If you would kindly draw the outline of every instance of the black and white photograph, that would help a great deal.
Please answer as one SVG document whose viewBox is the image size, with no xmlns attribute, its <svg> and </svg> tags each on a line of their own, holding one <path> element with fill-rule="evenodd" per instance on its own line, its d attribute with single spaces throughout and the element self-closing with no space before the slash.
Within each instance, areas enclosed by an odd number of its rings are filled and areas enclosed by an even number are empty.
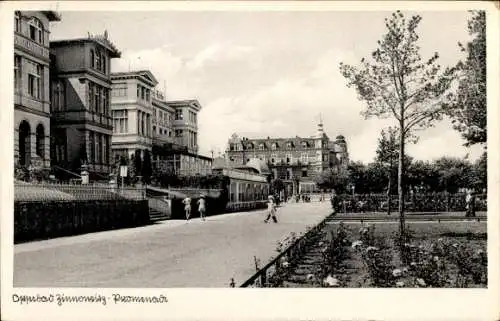
<svg viewBox="0 0 500 321">
<path fill-rule="evenodd" d="M 212 7 L 196 1 L 186 1 L 178 9 L 161 8 L 162 1 L 137 4 L 137 11 L 125 2 L 87 3 L 49 2 L 32 7 L 21 1 L 2 6 L 2 27 L 9 25 L 12 41 L 2 60 L 12 60 L 2 73 L 2 95 L 11 97 L 2 110 L 3 169 L 10 191 L 2 226 L 2 247 L 8 246 L 13 278 L 1 280 L 11 288 L 1 296 L 17 307 L 55 301 L 52 305 L 79 305 L 79 309 L 128 302 L 163 304 L 172 299 L 154 289 L 218 289 L 228 296 L 245 288 L 274 290 L 260 299 L 280 296 L 278 288 L 293 291 L 316 290 L 341 296 L 344 290 L 388 289 L 408 293 L 446 289 L 460 292 L 468 288 L 496 295 L 498 247 L 497 214 L 498 174 L 498 101 L 491 98 L 498 81 L 498 42 L 491 42 L 488 31 L 498 26 L 498 7 L 485 1 L 465 6 L 449 4 L 449 10 L 391 5 L 386 8 L 362 5 L 323 8 L 300 1 L 279 3 L 255 2 L 246 7 L 222 1 Z M 142 289 L 154 294 L 125 295 L 126 289 Z M 496 58 L 494 78 L 488 63 Z"/>
</svg>

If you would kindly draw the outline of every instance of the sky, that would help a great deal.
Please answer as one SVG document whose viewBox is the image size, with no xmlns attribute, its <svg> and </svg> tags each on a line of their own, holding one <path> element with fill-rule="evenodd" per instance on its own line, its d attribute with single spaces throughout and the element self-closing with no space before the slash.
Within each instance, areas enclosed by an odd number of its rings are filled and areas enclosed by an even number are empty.
<svg viewBox="0 0 500 321">
<path fill-rule="evenodd" d="M 364 57 L 369 57 L 385 31 L 384 19 L 392 12 L 306 11 L 182 11 L 128 12 L 83 12 L 61 11 L 62 21 L 51 24 L 51 40 L 75 38 L 107 31 L 110 39 L 122 53 L 122 58 L 112 60 L 112 72 L 149 69 L 159 81 L 157 88 L 165 92 L 168 100 L 197 99 L 202 107 L 198 120 L 200 153 L 206 155 L 224 153 L 229 137 L 234 133 L 248 138 L 314 136 L 321 115 L 326 133 L 332 139 L 341 134 L 346 137 L 351 160 L 369 162 L 373 160 L 380 131 L 387 126 L 394 125 L 392 120 L 365 119 L 359 114 L 366 106 L 358 99 L 354 89 L 346 87 L 346 81 L 338 70 L 339 62 L 357 64 Z M 436 50 L 440 55 L 439 63 L 444 66 L 452 66 L 462 57 L 457 43 L 469 40 L 467 27 L 468 11 L 431 11 L 419 13 L 423 19 L 418 29 L 422 58 L 430 57 Z M 435 127 L 419 132 L 419 142 L 408 146 L 408 153 L 417 159 L 430 160 L 443 156 L 463 157 L 468 154 L 472 161 L 482 153 L 480 145 L 468 150 L 463 146 L 464 142 L 448 120 L 442 120 Z M 408 16 L 416 13 L 404 12 Z"/>
</svg>

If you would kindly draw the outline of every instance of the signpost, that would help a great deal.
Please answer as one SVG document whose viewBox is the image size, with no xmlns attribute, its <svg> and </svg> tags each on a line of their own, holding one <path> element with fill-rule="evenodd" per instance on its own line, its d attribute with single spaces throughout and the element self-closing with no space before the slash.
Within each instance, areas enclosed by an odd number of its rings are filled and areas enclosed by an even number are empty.
<svg viewBox="0 0 500 321">
<path fill-rule="evenodd" d="M 120 166 L 120 171 L 121 181 L 122 185 L 121 183 L 122 190 L 123 192 L 124 184 L 124 178 L 127 177 L 128 170 L 128 166 Z"/>
</svg>

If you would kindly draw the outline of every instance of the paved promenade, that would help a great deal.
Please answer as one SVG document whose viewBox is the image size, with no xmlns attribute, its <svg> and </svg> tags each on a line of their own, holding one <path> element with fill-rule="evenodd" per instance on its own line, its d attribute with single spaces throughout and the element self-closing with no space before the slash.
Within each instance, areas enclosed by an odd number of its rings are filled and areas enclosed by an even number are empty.
<svg viewBox="0 0 500 321">
<path fill-rule="evenodd" d="M 279 223 L 263 224 L 264 210 L 208 217 L 206 222 L 196 218 L 188 223 L 181 221 L 167 221 L 155 225 L 130 229 L 95 233 L 78 236 L 14 245 L 14 287 L 21 287 L 177 287 L 228 287 L 231 277 L 234 277 L 238 286 L 255 272 L 253 255 L 260 259 L 262 267 L 275 253 L 277 242 L 293 232 L 299 233 L 305 231 L 306 227 L 315 225 L 331 213 L 330 202 L 310 203 L 286 204 L 278 210 Z"/>
</svg>

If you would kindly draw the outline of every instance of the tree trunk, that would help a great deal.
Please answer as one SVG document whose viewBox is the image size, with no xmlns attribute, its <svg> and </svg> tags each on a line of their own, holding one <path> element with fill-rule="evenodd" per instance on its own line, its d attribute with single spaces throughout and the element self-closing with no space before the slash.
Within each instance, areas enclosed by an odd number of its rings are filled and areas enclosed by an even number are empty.
<svg viewBox="0 0 500 321">
<path fill-rule="evenodd" d="M 391 184 L 392 178 L 391 180 L 392 174 L 392 160 L 391 158 L 390 163 L 388 179 L 387 199 L 387 215 L 390 215 L 391 211 Z"/>
<path fill-rule="evenodd" d="M 400 228 L 400 236 L 405 237 L 405 226 L 404 203 L 404 183 L 403 179 L 404 167 L 404 126 L 404 120 L 400 120 L 400 127 L 399 150 L 399 155 L 398 178 L 398 196 L 399 202 Z M 403 115 L 403 113 L 400 114 Z"/>
</svg>

